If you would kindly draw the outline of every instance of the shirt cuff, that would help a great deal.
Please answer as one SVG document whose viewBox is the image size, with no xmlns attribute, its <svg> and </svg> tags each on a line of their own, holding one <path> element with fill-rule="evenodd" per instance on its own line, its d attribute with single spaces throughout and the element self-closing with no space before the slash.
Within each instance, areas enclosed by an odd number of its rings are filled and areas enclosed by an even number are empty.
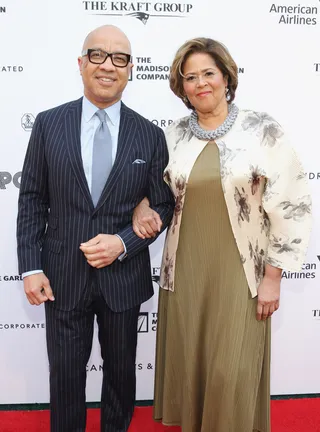
<svg viewBox="0 0 320 432">
<path fill-rule="evenodd" d="M 40 273 L 44 273 L 43 272 L 42 270 L 32 270 L 34 271 L 30 271 L 23 273 L 22 274 L 22 278 L 26 278 L 25 277 Z"/>
<path fill-rule="evenodd" d="M 127 255 L 127 251 L 126 246 L 122 238 L 117 234 L 115 234 L 121 241 L 123 245 L 124 249 L 124 251 L 118 258 L 119 261 L 123 261 L 126 257 Z"/>
</svg>

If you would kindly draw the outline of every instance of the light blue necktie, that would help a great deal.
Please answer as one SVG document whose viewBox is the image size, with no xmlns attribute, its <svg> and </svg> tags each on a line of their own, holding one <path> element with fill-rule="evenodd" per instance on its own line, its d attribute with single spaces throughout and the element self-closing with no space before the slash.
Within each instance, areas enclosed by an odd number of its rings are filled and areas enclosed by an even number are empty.
<svg viewBox="0 0 320 432">
<path fill-rule="evenodd" d="M 101 122 L 97 129 L 94 136 L 93 146 L 92 169 L 92 175 L 91 194 L 94 206 L 96 207 L 109 175 L 112 167 L 112 139 L 106 120 L 106 112 L 103 110 L 99 110 L 95 113 Z"/>
</svg>

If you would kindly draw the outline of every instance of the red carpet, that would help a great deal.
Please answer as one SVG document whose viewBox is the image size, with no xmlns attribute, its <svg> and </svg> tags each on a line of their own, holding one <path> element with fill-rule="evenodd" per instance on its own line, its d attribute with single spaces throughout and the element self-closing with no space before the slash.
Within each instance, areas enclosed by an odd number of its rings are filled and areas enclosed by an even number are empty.
<svg viewBox="0 0 320 432">
<path fill-rule="evenodd" d="M 316 398 L 312 399 L 301 399 L 272 401 L 272 432 L 320 432 L 320 399 Z M 28 412 L 14 411 L 0 411 L 0 432 L 49 432 L 49 415 L 48 411 L 32 411 Z M 129 432 L 180 432 L 180 428 L 176 427 L 164 427 L 152 421 L 152 411 L 151 407 L 138 407 L 135 412 L 134 418 L 130 428 Z M 88 412 L 88 425 L 87 432 L 99 432 L 99 410 L 91 408 Z"/>
</svg>

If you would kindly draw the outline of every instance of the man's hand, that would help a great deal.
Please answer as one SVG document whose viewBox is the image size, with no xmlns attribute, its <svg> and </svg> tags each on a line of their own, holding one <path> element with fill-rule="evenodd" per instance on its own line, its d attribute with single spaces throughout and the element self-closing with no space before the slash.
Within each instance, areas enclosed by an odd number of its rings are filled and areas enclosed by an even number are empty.
<svg viewBox="0 0 320 432">
<path fill-rule="evenodd" d="M 83 252 L 86 258 L 89 265 L 96 268 L 102 268 L 111 264 L 124 252 L 124 248 L 120 238 L 115 235 L 100 234 L 85 243 L 82 243 L 80 246 L 81 251 Z"/>
<path fill-rule="evenodd" d="M 43 272 L 24 277 L 23 281 L 24 283 L 24 289 L 28 300 L 31 305 L 39 305 L 49 300 L 52 301 L 55 301 L 52 291 L 49 280 L 48 279 Z"/>
<path fill-rule="evenodd" d="M 136 235 L 142 239 L 156 237 L 157 233 L 161 231 L 162 223 L 161 219 L 158 213 L 150 208 L 148 199 L 144 198 L 135 209 L 133 215 L 133 229 Z"/>
<path fill-rule="evenodd" d="M 265 275 L 258 289 L 258 299 L 257 312 L 256 317 L 258 321 L 265 320 L 273 314 L 279 307 L 280 296 L 281 270 L 270 265 L 266 263 L 265 271 Z"/>
</svg>

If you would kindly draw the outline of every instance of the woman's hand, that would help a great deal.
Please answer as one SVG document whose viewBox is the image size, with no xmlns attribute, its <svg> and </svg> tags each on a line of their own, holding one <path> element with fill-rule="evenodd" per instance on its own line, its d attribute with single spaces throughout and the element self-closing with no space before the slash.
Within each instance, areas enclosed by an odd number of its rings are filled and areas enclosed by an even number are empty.
<svg viewBox="0 0 320 432">
<path fill-rule="evenodd" d="M 256 317 L 258 321 L 265 320 L 269 317 L 279 308 L 280 294 L 281 273 L 281 269 L 276 268 L 266 263 L 266 268 L 265 275 L 258 289 L 258 299 L 257 312 Z"/>
<path fill-rule="evenodd" d="M 135 209 L 133 215 L 133 230 L 137 236 L 143 239 L 155 237 L 157 233 L 161 231 L 162 223 L 161 219 L 158 213 L 150 208 L 148 199 L 144 198 Z"/>
</svg>

